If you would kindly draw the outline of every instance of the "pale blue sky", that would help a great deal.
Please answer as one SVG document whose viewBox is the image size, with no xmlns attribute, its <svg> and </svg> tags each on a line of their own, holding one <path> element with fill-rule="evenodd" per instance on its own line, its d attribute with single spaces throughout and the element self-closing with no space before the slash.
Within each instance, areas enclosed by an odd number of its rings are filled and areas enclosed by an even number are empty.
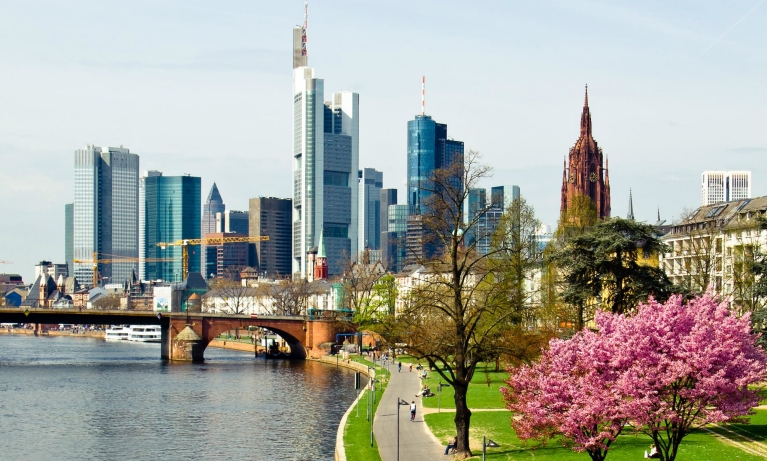
<svg viewBox="0 0 767 461">
<path fill-rule="evenodd" d="M 700 202 L 700 173 L 707 169 L 752 169 L 755 195 L 766 195 L 767 119 L 767 5 L 764 0 L 619 2 L 611 1 L 470 2 L 460 1 L 312 1 L 309 6 L 309 63 L 325 81 L 326 92 L 352 90 L 360 93 L 360 166 L 383 170 L 385 187 L 404 188 L 406 161 L 406 122 L 420 111 L 420 75 L 427 78 L 426 112 L 449 127 L 450 136 L 481 152 L 496 174 L 485 186 L 517 183 L 544 223 L 556 224 L 563 158 L 577 138 L 584 84 L 588 82 L 595 137 L 609 159 L 613 215 L 626 216 L 629 188 L 633 189 L 636 218 L 654 222 L 657 208 L 668 221 Z M 202 176 L 203 199 L 215 180 L 229 209 L 247 209 L 247 199 L 258 195 L 290 197 L 292 133 L 291 54 L 292 27 L 303 21 L 303 1 L 203 1 L 28 1 L 0 2 L 0 199 L 4 209 L 0 235 L 0 258 L 16 264 L 0 266 L 0 272 L 20 272 L 30 282 L 35 262 L 43 259 L 64 262 L 64 207 L 73 197 L 73 151 L 88 144 L 128 147 L 141 156 L 141 169 L 159 169 L 167 175 L 189 174 Z"/>
</svg>

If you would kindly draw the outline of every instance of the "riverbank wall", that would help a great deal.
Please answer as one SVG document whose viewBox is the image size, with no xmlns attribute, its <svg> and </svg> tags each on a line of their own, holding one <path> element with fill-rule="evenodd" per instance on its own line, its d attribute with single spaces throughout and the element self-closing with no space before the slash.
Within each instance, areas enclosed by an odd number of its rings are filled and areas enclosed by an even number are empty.
<svg viewBox="0 0 767 461">
<path fill-rule="evenodd" d="M 356 400 L 352 403 L 343 416 L 339 424 L 337 432 L 335 453 L 334 457 L 335 461 L 347 461 L 346 457 L 343 438 L 347 419 L 357 404 L 357 401 L 363 397 L 364 393 L 360 392 Z M 328 355 L 317 359 L 311 359 L 313 360 L 350 369 L 361 372 L 362 375 L 375 378 L 375 370 L 370 368 L 365 365 L 353 361 L 340 359 L 335 356 Z"/>
<path fill-rule="evenodd" d="M 88 330 L 77 333 L 70 330 L 46 330 L 38 332 L 38 336 L 50 336 L 81 337 L 104 338 L 105 334 L 104 330 L 96 330 L 94 331 Z M 4 334 L 11 335 L 20 335 L 35 336 L 35 329 L 13 328 L 0 328 L 0 335 Z"/>
</svg>

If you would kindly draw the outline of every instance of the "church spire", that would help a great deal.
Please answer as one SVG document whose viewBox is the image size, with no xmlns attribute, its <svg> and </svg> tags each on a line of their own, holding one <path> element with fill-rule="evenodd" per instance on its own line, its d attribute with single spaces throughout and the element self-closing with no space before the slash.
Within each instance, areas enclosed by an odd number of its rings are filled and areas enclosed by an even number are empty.
<svg viewBox="0 0 767 461">
<path fill-rule="evenodd" d="M 627 218 L 629 220 L 634 221 L 635 219 L 633 207 L 633 202 L 632 191 L 630 187 L 629 202 L 629 204 Z"/>
<path fill-rule="evenodd" d="M 584 101 L 584 105 L 582 114 L 581 121 L 580 131 L 581 135 L 586 135 L 590 138 L 592 133 L 591 126 L 591 122 L 590 111 L 588 103 L 588 86 L 586 85 Z"/>
<path fill-rule="evenodd" d="M 584 108 L 588 108 L 588 86 L 586 83 L 585 88 Z"/>
</svg>

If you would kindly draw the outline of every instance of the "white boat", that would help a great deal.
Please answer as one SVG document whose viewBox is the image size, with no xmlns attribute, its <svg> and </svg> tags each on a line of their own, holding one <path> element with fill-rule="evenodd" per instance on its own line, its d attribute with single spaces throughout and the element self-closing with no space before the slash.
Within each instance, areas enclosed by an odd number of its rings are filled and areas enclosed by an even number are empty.
<svg viewBox="0 0 767 461">
<path fill-rule="evenodd" d="M 127 338 L 129 341 L 144 342 L 161 342 L 161 327 L 158 325 L 130 325 Z"/>
<path fill-rule="evenodd" d="M 107 341 L 119 341 L 128 340 L 129 336 L 129 332 L 130 328 L 126 326 L 117 325 L 108 327 L 106 330 L 104 339 Z"/>
</svg>

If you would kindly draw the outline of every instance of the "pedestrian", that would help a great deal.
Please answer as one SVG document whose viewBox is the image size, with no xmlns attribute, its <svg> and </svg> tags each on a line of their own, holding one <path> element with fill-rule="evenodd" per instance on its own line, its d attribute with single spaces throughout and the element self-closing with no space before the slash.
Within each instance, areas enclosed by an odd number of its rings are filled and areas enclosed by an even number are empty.
<svg viewBox="0 0 767 461">
<path fill-rule="evenodd" d="M 414 400 L 413 400 L 410 407 L 411 416 L 410 419 L 411 422 L 414 421 L 416 413 L 416 404 Z"/>
<path fill-rule="evenodd" d="M 412 372 L 412 369 L 413 367 L 411 362 L 409 365 L 409 372 Z"/>
<path fill-rule="evenodd" d="M 398 362 L 398 373 L 401 372 L 402 365 L 401 362 Z"/>
</svg>

